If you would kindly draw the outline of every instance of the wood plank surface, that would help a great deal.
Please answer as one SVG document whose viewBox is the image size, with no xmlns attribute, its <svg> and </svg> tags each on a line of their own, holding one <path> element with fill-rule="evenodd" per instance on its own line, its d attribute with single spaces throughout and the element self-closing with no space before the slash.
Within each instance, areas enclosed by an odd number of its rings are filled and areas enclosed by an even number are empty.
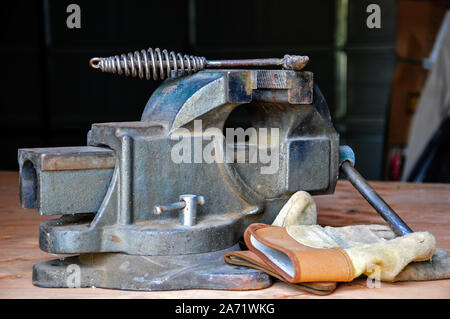
<svg viewBox="0 0 450 319">
<path fill-rule="evenodd" d="M 73 288 L 69 289 L 49 288 L 39 288 L 31 284 L 32 264 L 59 257 L 39 250 L 38 240 L 38 226 L 41 221 L 50 219 L 50 217 L 38 215 L 35 210 L 23 210 L 19 208 L 18 172 L 0 172 L 0 298 L 172 298 L 176 299 L 187 298 L 216 298 L 220 299 L 247 298 L 414 298 L 450 298 L 450 280 L 444 280 L 423 282 L 381 283 L 381 288 L 368 288 L 365 279 L 358 279 L 350 283 L 341 284 L 333 294 L 325 297 L 315 296 L 298 290 L 284 283 L 277 281 L 269 288 L 263 290 L 238 292 L 234 291 L 197 290 L 154 292 L 125 291 L 95 288 Z M 415 231 L 426 230 L 434 234 L 438 247 L 450 249 L 450 185 L 436 184 L 421 184 L 375 182 L 371 183 L 380 194 Z M 322 225 L 339 226 L 361 224 L 383 223 L 383 221 L 347 181 L 339 181 L 335 194 L 315 197 L 319 214 L 318 222 Z"/>
</svg>

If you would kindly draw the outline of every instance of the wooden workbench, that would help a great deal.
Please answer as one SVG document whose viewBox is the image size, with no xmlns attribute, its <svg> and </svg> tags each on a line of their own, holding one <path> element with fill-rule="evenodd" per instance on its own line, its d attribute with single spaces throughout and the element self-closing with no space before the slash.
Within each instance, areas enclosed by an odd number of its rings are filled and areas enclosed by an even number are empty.
<svg viewBox="0 0 450 319">
<path fill-rule="evenodd" d="M 19 209 L 18 172 L 0 172 L 0 298 L 176 298 L 307 298 L 450 298 L 450 280 L 444 280 L 424 282 L 382 283 L 380 288 L 368 289 L 364 279 L 359 279 L 349 283 L 341 284 L 334 293 L 326 297 L 318 297 L 298 290 L 278 281 L 271 287 L 263 290 L 239 292 L 233 291 L 190 290 L 182 291 L 148 292 L 125 291 L 94 288 L 64 289 L 34 287 L 31 282 L 31 273 L 33 264 L 56 257 L 40 250 L 38 243 L 38 226 L 40 222 L 50 218 L 40 216 L 33 210 L 23 210 Z M 427 230 L 435 235 L 438 247 L 450 249 L 450 185 L 436 184 L 416 184 L 376 182 L 371 184 L 410 226 L 414 231 Z M 383 221 L 352 187 L 348 182 L 338 182 L 335 194 L 315 197 L 319 213 L 319 223 L 323 225 L 340 226 L 354 224 L 384 223 Z"/>
</svg>

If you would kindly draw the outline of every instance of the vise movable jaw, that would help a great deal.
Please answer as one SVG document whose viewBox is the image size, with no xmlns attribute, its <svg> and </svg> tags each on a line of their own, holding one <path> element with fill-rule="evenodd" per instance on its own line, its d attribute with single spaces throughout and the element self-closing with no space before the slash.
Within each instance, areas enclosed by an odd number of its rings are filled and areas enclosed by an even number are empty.
<svg viewBox="0 0 450 319">
<path fill-rule="evenodd" d="M 41 250 L 57 254 L 82 254 L 77 259 L 35 265 L 33 278 L 36 285 L 66 287 L 64 268 L 69 262 L 79 264 L 89 276 L 80 285 L 115 288 L 148 290 L 193 288 L 242 289 L 261 288 L 270 284 L 268 276 L 260 272 L 222 264 L 224 251 L 237 248 L 236 244 L 249 224 L 255 222 L 271 223 L 291 194 L 301 189 L 314 194 L 328 194 L 334 192 L 339 170 L 339 137 L 332 124 L 327 104 L 318 87 L 314 85 L 312 73 L 287 70 L 217 70 L 200 72 L 190 76 L 167 80 L 153 93 L 144 110 L 141 121 L 93 124 L 88 136 L 88 147 L 19 149 L 21 204 L 23 208 L 37 208 L 41 215 L 62 215 L 59 219 L 43 222 L 38 230 Z M 206 133 L 211 127 L 221 132 L 242 126 L 255 128 L 257 136 L 260 128 L 277 128 L 276 141 L 270 141 L 270 152 L 276 154 L 277 168 L 268 175 L 260 172 L 268 163 L 252 162 L 216 161 L 212 163 L 195 161 L 173 161 L 173 151 L 182 136 L 202 148 L 210 142 Z M 181 194 L 195 194 L 195 218 L 180 220 L 180 210 L 164 210 L 164 205 L 175 202 Z M 249 144 L 241 144 L 222 140 L 225 149 L 248 158 Z M 185 280 L 168 276 L 161 280 L 161 274 L 182 267 Z M 122 265 L 131 261 L 135 268 L 119 274 Z M 192 208 L 191 203 L 174 204 L 179 209 Z M 202 135 L 195 133 L 198 122 L 202 127 Z M 159 270 L 155 263 L 165 266 Z M 89 259 L 89 267 L 83 267 Z"/>
</svg>

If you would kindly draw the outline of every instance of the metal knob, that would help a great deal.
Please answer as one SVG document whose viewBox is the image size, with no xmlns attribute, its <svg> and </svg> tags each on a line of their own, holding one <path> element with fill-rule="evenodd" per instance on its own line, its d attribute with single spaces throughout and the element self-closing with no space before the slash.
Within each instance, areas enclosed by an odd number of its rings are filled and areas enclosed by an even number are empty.
<svg viewBox="0 0 450 319">
<path fill-rule="evenodd" d="M 154 214 L 159 215 L 164 212 L 171 211 L 179 209 L 182 209 L 181 222 L 184 226 L 191 226 L 195 225 L 196 221 L 197 209 L 197 205 L 204 205 L 205 201 L 204 197 L 190 194 L 179 195 L 179 202 L 164 205 L 154 206 Z"/>
</svg>

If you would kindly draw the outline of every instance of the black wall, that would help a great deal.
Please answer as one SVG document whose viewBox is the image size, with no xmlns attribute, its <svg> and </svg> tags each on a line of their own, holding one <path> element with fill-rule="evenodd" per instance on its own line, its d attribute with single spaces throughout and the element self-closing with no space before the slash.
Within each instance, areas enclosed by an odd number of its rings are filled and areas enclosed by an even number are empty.
<svg viewBox="0 0 450 319">
<path fill-rule="evenodd" d="M 87 133 L 92 123 L 100 122 L 138 120 L 149 96 L 159 83 L 101 73 L 90 68 L 88 64 L 90 57 L 107 56 L 152 47 L 166 48 L 178 52 L 205 56 L 212 59 L 221 58 L 282 57 L 285 53 L 309 55 L 311 59 L 307 69 L 312 71 L 333 112 L 335 101 L 335 50 L 336 0 L 308 1 L 227 0 L 222 2 L 202 0 L 168 1 L 42 0 L 38 1 L 2 1 L 0 21 L 1 45 L 0 51 L 3 76 L 0 104 L 0 130 L 2 131 L 0 169 L 17 170 L 17 148 L 33 147 L 85 145 Z M 378 36 L 365 30 L 365 2 L 350 0 L 349 5 L 349 35 L 350 42 L 369 46 L 373 43 L 392 43 L 393 29 L 386 29 Z M 380 54 L 366 51 L 350 51 L 349 62 L 354 61 L 354 69 L 349 64 L 349 88 L 363 92 L 359 79 L 371 81 L 360 72 L 375 72 L 364 65 L 370 61 L 376 73 L 386 54 L 389 63 L 392 51 L 384 51 Z M 81 29 L 69 29 L 66 25 L 67 7 L 71 2 L 81 6 Z M 377 119 L 384 113 L 377 110 L 363 112 L 364 105 L 356 107 L 354 102 L 348 110 L 376 115 Z M 374 178 L 381 176 L 381 170 L 365 165 L 363 159 L 363 172 Z M 383 125 L 375 127 L 376 136 L 383 136 Z M 393 7 L 386 1 L 380 1 L 384 6 Z M 375 90 L 367 94 L 381 95 Z M 355 121 L 362 124 L 360 115 Z M 354 136 L 357 125 L 350 132 Z"/>
</svg>

